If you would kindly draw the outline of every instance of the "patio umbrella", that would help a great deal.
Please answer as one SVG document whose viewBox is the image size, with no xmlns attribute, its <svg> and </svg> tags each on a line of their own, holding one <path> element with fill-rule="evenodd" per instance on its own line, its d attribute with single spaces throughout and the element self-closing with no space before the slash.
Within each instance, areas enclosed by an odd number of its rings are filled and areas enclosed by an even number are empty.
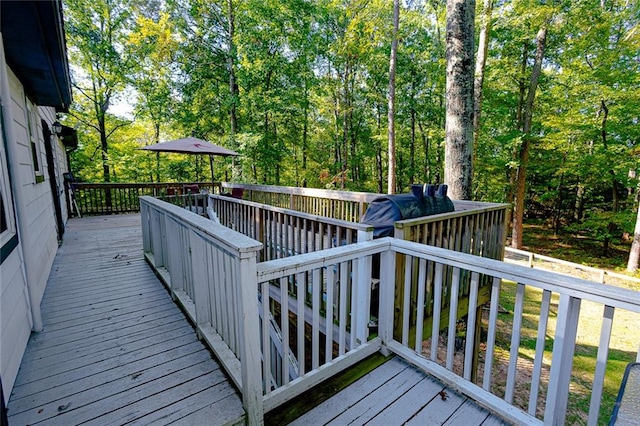
<svg viewBox="0 0 640 426">
<path fill-rule="evenodd" d="M 213 156 L 220 156 L 224 157 L 231 156 L 236 156 L 241 155 L 236 152 L 204 140 L 192 137 L 185 138 L 169 141 L 143 147 L 139 149 L 160 152 L 167 152 L 189 154 L 200 154 L 209 155 L 212 183 L 214 182 L 213 160 Z"/>
</svg>

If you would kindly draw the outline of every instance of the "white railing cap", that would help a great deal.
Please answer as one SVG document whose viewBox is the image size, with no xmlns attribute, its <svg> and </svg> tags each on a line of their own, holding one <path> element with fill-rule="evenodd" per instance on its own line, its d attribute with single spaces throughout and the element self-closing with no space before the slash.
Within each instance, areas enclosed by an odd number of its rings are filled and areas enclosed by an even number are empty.
<svg viewBox="0 0 640 426">
<path fill-rule="evenodd" d="M 568 276 L 553 272 L 537 269 L 532 269 L 521 265 L 509 264 L 501 261 L 412 242 L 393 238 L 391 242 L 393 248 L 407 254 L 423 254 L 436 260 L 446 260 L 448 264 L 470 270 L 560 293 L 614 307 L 618 307 L 640 313 L 640 292 L 628 289 Z"/>
<path fill-rule="evenodd" d="M 143 196 L 139 198 L 141 203 L 146 203 L 164 211 L 174 217 L 191 226 L 201 232 L 219 241 L 231 249 L 239 253 L 256 252 L 262 249 L 262 243 L 249 237 L 183 208 L 150 196 Z"/>
<path fill-rule="evenodd" d="M 270 211 L 277 212 L 300 218 L 338 226 L 345 228 L 368 232 L 373 231 L 374 227 L 368 224 L 357 222 L 353 222 L 311 214 L 295 210 L 283 208 L 236 198 L 214 194 L 209 194 L 208 196 L 213 199 L 218 199 L 222 201 L 240 204 L 248 206 L 255 207 Z"/>
</svg>

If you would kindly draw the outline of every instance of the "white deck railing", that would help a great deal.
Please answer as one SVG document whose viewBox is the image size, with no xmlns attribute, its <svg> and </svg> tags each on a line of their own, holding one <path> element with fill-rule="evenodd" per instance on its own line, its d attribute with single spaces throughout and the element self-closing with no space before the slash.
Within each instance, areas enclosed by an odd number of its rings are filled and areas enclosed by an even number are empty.
<svg viewBox="0 0 640 426">
<path fill-rule="evenodd" d="M 596 303 L 602 310 L 602 327 L 591 332 L 599 335 L 598 354 L 593 379 L 583 378 L 592 390 L 588 424 L 597 424 L 615 311 L 626 311 L 640 320 L 640 293 L 600 284 L 407 241 L 388 238 L 257 263 L 260 243 L 174 206 L 145 197 L 141 200 L 144 246 L 148 261 L 160 271 L 175 297 L 186 307 L 200 334 L 210 344 L 241 389 L 249 424 L 260 423 L 264 412 L 270 410 L 378 350 L 395 353 L 516 424 L 565 424 L 582 302 Z M 444 306 L 451 312 L 460 312 L 464 304 L 475 306 L 482 288 L 490 290 L 491 300 L 486 319 L 481 310 L 469 309 L 466 328 L 461 330 L 454 315 L 445 315 Z M 286 356 L 298 360 L 297 378 L 292 380 L 286 368 L 274 369 L 270 349 L 273 338 L 278 338 Z M 404 295 L 415 294 L 415 300 L 405 296 L 401 332 L 394 334 L 394 293 L 404 286 Z M 536 316 L 535 348 L 531 355 L 523 344 L 527 314 Z M 515 286 L 513 313 L 499 309 L 501 286 Z M 379 290 L 378 335 L 369 334 L 370 302 L 375 299 Z M 527 369 L 531 375 L 524 405 L 514 399 L 523 392 L 518 377 Z M 507 328 L 510 334 L 510 351 L 500 351 L 495 337 Z M 379 284 L 372 286 L 373 256 L 381 256 Z M 539 299 L 537 313 L 523 312 L 530 298 Z M 401 276 L 397 276 L 395 264 L 399 254 L 405 267 Z M 460 300 L 461 284 L 468 285 L 468 298 Z M 503 383 L 495 384 L 496 371 L 503 369 Z M 488 330 L 486 340 L 477 333 L 481 325 Z M 544 344 L 551 334 L 554 342 L 551 352 Z M 282 334 L 269 332 L 273 320 Z M 554 331 L 550 325 L 552 315 L 556 318 Z M 433 319 L 425 320 L 428 307 Z M 640 335 L 635 335 L 636 345 L 640 343 Z M 446 334 L 439 333 L 446 323 Z M 417 285 L 415 292 L 406 287 Z M 488 288 L 479 284 L 490 281 Z"/>
<path fill-rule="evenodd" d="M 373 239 L 373 226 L 313 215 L 299 211 L 217 195 L 208 195 L 208 206 L 217 216 L 219 222 L 228 227 L 263 243 L 263 249 L 260 257 L 261 261 L 271 260 Z"/>
</svg>

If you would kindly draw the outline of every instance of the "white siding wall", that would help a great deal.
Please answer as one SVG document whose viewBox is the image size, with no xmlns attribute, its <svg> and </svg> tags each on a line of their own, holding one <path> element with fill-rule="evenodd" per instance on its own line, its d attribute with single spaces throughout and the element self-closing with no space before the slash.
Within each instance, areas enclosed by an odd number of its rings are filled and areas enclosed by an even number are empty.
<svg viewBox="0 0 640 426">
<path fill-rule="evenodd" d="M 20 255 L 21 246 L 19 244 L 1 265 L 0 294 L 1 305 L 0 310 L 0 373 L 2 377 L 3 392 L 7 402 L 10 395 L 10 391 L 17 375 L 20 364 L 31 330 L 31 317 Z"/>
<path fill-rule="evenodd" d="M 9 71 L 9 79 L 13 109 L 13 138 L 8 142 L 19 148 L 10 156 L 12 167 L 18 167 L 20 177 L 19 182 L 14 182 L 14 194 L 17 206 L 17 213 L 20 230 L 29 230 L 20 236 L 25 256 L 25 263 L 28 283 L 36 302 L 40 303 L 55 254 L 58 246 L 57 242 L 53 204 L 49 185 L 47 181 L 45 149 L 42 137 L 42 130 L 39 119 L 35 120 L 36 128 L 32 131 L 36 133 L 39 146 L 39 163 L 46 180 L 37 184 L 35 177 L 31 156 L 31 150 L 27 117 L 27 103 L 31 102 L 26 99 L 22 86 L 17 78 L 13 73 Z"/>
<path fill-rule="evenodd" d="M 1 265 L 0 293 L 1 297 L 0 316 L 0 373 L 2 377 L 5 399 L 9 398 L 32 327 L 30 303 L 40 304 L 58 245 L 56 234 L 55 216 L 47 170 L 45 150 L 40 121 L 40 117 L 49 123 L 55 121 L 55 111 L 51 108 L 33 108 L 38 117 L 34 121 L 37 127 L 32 130 L 37 135 L 40 155 L 39 161 L 41 170 L 45 178 L 43 182 L 36 183 L 32 160 L 27 117 L 27 100 L 21 83 L 4 62 L 4 57 L 0 54 L 0 75 L 5 84 L 0 89 L 3 105 L 9 106 L 4 111 L 4 133 L 7 139 L 8 153 L 3 142 L 1 149 L 11 168 L 13 201 L 15 205 L 19 244 Z M 56 154 L 58 162 L 62 161 Z"/>
</svg>

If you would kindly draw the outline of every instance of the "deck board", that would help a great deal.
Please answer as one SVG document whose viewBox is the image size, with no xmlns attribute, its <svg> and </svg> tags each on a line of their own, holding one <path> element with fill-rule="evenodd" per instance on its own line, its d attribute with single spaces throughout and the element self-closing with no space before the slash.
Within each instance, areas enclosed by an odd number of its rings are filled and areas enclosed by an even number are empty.
<svg viewBox="0 0 640 426">
<path fill-rule="evenodd" d="M 139 215 L 106 216 L 70 220 L 65 235 L 65 241 L 58 251 L 41 305 L 44 331 L 31 336 L 8 406 L 10 424 L 138 424 L 166 424 L 174 422 L 192 425 L 205 418 L 207 424 L 231 424 L 243 422 L 244 413 L 239 395 L 210 353 L 196 337 L 194 330 L 143 260 L 140 219 Z"/>
<path fill-rule="evenodd" d="M 306 425 L 445 425 L 478 426 L 482 424 L 506 424 L 499 418 L 479 406 L 474 402 L 453 390 L 448 388 L 437 380 L 396 357 L 387 362 L 300 417 L 290 424 L 299 426 Z"/>
</svg>

